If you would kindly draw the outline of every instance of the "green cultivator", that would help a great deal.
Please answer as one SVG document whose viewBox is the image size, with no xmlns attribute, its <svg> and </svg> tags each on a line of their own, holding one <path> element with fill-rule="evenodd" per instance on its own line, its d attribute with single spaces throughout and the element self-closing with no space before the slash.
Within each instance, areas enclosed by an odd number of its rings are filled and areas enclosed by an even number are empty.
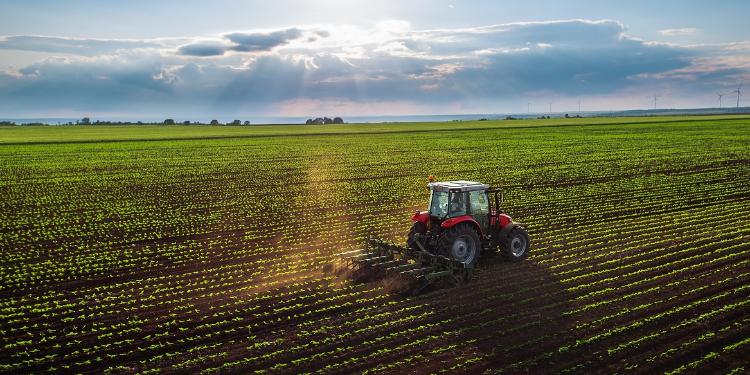
<svg viewBox="0 0 750 375">
<path fill-rule="evenodd" d="M 366 248 L 352 251 L 342 254 L 351 267 L 356 271 L 361 271 L 371 274 L 382 276 L 396 276 L 405 278 L 414 283 L 409 289 L 417 292 L 439 280 L 449 280 L 455 283 L 459 283 L 470 279 L 474 267 L 444 256 L 433 254 L 423 249 L 414 249 L 371 237 L 367 242 Z"/>
</svg>

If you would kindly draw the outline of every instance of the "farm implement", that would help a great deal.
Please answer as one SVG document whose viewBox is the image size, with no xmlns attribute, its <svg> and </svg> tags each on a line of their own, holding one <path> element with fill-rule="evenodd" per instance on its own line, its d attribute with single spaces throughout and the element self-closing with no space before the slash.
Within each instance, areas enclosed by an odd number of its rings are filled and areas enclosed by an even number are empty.
<svg viewBox="0 0 750 375">
<path fill-rule="evenodd" d="M 423 249 L 415 249 L 405 246 L 398 245 L 375 238 L 369 238 L 365 249 L 351 251 L 342 254 L 350 265 L 357 270 L 361 270 L 373 274 L 381 274 L 385 276 L 397 276 L 406 277 L 418 282 L 420 290 L 437 280 L 448 279 L 456 283 L 471 279 L 473 268 L 467 264 L 445 256 L 431 253 Z"/>
<path fill-rule="evenodd" d="M 430 191 L 429 210 L 416 212 L 412 217 L 413 224 L 404 246 L 374 238 L 368 240 L 364 249 L 347 252 L 342 254 L 348 265 L 355 270 L 378 275 L 395 275 L 416 281 L 416 289 L 420 290 L 439 280 L 449 280 L 457 284 L 470 280 L 481 254 L 500 253 L 507 260 L 513 262 L 526 258 L 529 251 L 529 239 L 527 231 L 501 210 L 502 190 L 492 189 L 488 185 L 471 181 L 457 181 L 435 182 L 431 175 L 428 187 Z"/>
</svg>

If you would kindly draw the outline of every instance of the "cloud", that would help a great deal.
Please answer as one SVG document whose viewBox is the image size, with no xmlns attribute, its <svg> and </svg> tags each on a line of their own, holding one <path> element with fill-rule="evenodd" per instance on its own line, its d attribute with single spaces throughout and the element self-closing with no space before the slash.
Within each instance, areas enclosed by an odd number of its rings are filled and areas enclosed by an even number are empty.
<svg viewBox="0 0 750 375">
<path fill-rule="evenodd" d="M 750 77 L 750 49 L 747 42 L 718 45 L 683 46 L 639 40 L 628 35 L 623 24 L 612 20 L 566 20 L 562 21 L 528 22 L 452 29 L 414 30 L 406 22 L 382 22 L 370 30 L 347 25 L 303 25 L 270 31 L 233 32 L 214 36 L 160 40 L 95 42 L 52 37 L 36 37 L 3 43 L 46 51 L 76 53 L 82 56 L 50 57 L 27 66 L 0 73 L 0 113 L 11 115 L 55 111 L 90 113 L 101 111 L 160 115 L 165 113 L 204 114 L 262 114 L 297 113 L 290 108 L 296 103 L 305 108 L 357 111 L 398 109 L 430 113 L 450 111 L 504 111 L 520 102 L 561 100 L 566 97 L 619 98 L 621 104 L 643 100 L 643 92 L 667 92 L 688 102 L 712 87 L 708 93 Z"/>
<path fill-rule="evenodd" d="M 224 40 L 204 41 L 195 41 L 178 47 L 177 53 L 181 55 L 188 56 L 204 57 L 211 56 L 223 56 L 227 51 L 244 52 L 260 52 L 269 51 L 276 47 L 282 46 L 290 42 L 303 36 L 303 32 L 297 28 L 289 28 L 287 29 L 270 32 L 255 32 L 249 33 L 237 32 L 226 34 L 222 36 Z M 325 31 L 315 30 L 309 38 L 310 41 L 315 41 L 316 37 L 325 37 L 329 34 Z"/>
<path fill-rule="evenodd" d="M 275 47 L 286 44 L 290 41 L 301 37 L 302 33 L 300 29 L 294 28 L 288 28 L 290 29 L 276 31 L 268 33 L 233 33 L 225 35 L 225 38 L 236 44 L 229 49 L 235 51 L 244 52 L 267 51 Z"/>
<path fill-rule="evenodd" d="M 150 48 L 168 51 L 175 48 L 178 55 L 200 57 L 224 55 L 227 51 L 246 52 L 256 52 L 269 51 L 276 47 L 282 46 L 305 35 L 316 38 L 324 38 L 330 35 L 329 31 L 313 29 L 306 31 L 294 27 L 281 30 L 262 32 L 236 32 L 225 34 L 217 38 L 169 38 L 138 40 L 120 39 L 96 39 L 22 35 L 5 37 L 0 40 L 0 49 L 70 54 L 85 56 L 94 56 L 113 53 L 123 50 L 131 50 L 141 48 Z"/>
<path fill-rule="evenodd" d="M 125 49 L 156 47 L 163 47 L 163 44 L 156 41 L 132 40 L 85 39 L 42 36 L 9 36 L 0 40 L 0 49 L 31 51 L 74 54 L 90 56 L 114 52 L 118 50 Z"/>
<path fill-rule="evenodd" d="M 181 55 L 188 56 L 204 57 L 213 56 L 220 56 L 224 54 L 228 48 L 226 44 L 220 41 L 196 41 L 178 47 L 177 53 Z"/>
<path fill-rule="evenodd" d="M 690 27 L 686 28 L 682 28 L 664 29 L 658 31 L 661 35 L 673 37 L 671 36 L 684 36 L 693 35 L 699 32 L 699 29 Z"/>
</svg>

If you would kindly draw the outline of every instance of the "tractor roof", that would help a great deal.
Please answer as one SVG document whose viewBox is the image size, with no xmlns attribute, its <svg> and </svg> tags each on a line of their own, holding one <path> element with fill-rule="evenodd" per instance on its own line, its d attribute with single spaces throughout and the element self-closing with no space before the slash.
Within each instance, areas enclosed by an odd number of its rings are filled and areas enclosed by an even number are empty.
<svg viewBox="0 0 750 375">
<path fill-rule="evenodd" d="M 457 181 L 448 181 L 427 183 L 429 188 L 435 191 L 468 191 L 485 190 L 489 189 L 489 185 L 483 184 L 478 182 L 470 181 L 459 180 Z"/>
</svg>

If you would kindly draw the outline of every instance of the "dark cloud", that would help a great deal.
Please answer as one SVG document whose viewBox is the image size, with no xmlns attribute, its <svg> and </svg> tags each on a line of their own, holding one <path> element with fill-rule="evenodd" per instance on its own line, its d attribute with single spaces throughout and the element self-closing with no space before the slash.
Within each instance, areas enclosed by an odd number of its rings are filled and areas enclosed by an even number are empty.
<svg viewBox="0 0 750 375">
<path fill-rule="evenodd" d="M 484 57 L 480 65 L 461 69 L 451 76 L 451 87 L 501 97 L 536 91 L 550 91 L 568 95 L 580 95 L 610 92 L 629 84 L 633 76 L 640 74 L 648 74 L 684 68 L 691 64 L 691 58 L 697 55 L 695 51 L 663 45 L 648 45 L 641 42 L 625 39 L 618 39 L 596 47 L 581 45 L 574 47 L 568 42 L 564 45 L 552 45 L 548 47 L 532 47 L 527 50 L 510 53 L 497 52 Z"/>
<path fill-rule="evenodd" d="M 229 48 L 234 51 L 244 52 L 267 51 L 273 48 L 287 43 L 302 36 L 302 31 L 297 28 L 288 28 L 290 29 L 276 31 L 268 33 L 235 33 L 227 34 L 223 37 L 236 44 Z"/>
<path fill-rule="evenodd" d="M 227 47 L 225 45 L 214 42 L 196 42 L 180 46 L 177 50 L 178 54 L 186 56 L 206 57 L 211 56 L 219 56 L 223 55 L 226 51 Z"/>
<path fill-rule="evenodd" d="M 97 110 L 137 108 L 148 101 L 164 100 L 172 89 L 172 85 L 168 80 L 159 78 L 162 71 L 158 65 L 147 61 L 96 61 L 72 61 L 65 59 L 50 59 L 45 61 L 27 66 L 19 70 L 20 76 L 1 74 L 0 89 L 0 97 L 3 102 L 0 106 L 0 111 L 16 110 L 37 111 L 49 109 L 64 109 L 90 111 Z"/>
<path fill-rule="evenodd" d="M 258 52 L 269 51 L 276 47 L 284 45 L 291 41 L 303 37 L 303 31 L 297 28 L 289 28 L 289 29 L 267 32 L 242 33 L 238 32 L 223 35 L 224 40 L 225 39 L 232 44 L 227 44 L 216 42 L 197 41 L 179 47 L 177 51 L 179 55 L 200 57 L 213 56 L 219 56 L 224 55 L 227 51 L 244 52 Z M 311 33 L 315 35 L 320 35 L 319 31 Z"/>
</svg>

